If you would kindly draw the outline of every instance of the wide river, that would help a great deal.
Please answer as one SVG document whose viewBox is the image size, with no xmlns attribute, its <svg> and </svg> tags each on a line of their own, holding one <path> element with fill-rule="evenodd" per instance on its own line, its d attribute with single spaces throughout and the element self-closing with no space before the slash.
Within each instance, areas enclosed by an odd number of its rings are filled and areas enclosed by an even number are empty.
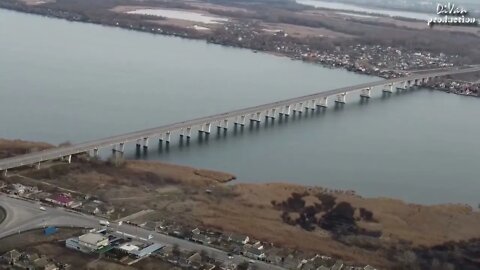
<svg viewBox="0 0 480 270">
<path fill-rule="evenodd" d="M 207 44 L 202 41 L 192 41 L 87 24 L 76 23 L 0 10 L 0 137 L 44 141 L 57 144 L 66 141 L 79 142 L 264 103 L 281 99 L 379 79 L 265 54 Z M 365 196 L 388 196 L 420 203 L 460 202 L 475 205 L 480 202 L 480 174 L 478 168 L 480 160 L 480 100 L 433 91 L 419 89 L 382 98 L 379 89 L 368 103 L 361 103 L 356 95 L 351 95 L 343 108 L 331 107 L 324 112 L 293 118 L 264 127 L 247 128 L 218 137 L 214 134 L 207 140 L 200 141 L 194 137 L 189 145 L 179 145 L 176 139 L 168 149 L 159 149 L 154 140 L 148 153 L 138 157 L 226 171 L 236 174 L 239 182 L 262 182 L 285 181 L 302 184 L 354 190 Z M 127 157 L 137 158 L 134 149 L 128 148 Z"/>
</svg>

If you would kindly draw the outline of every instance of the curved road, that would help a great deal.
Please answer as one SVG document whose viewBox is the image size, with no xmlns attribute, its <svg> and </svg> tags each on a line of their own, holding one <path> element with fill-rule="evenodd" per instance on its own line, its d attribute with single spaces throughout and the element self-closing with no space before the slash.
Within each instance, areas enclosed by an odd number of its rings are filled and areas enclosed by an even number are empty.
<svg viewBox="0 0 480 270">
<path fill-rule="evenodd" d="M 67 209 L 50 207 L 44 206 L 45 210 L 40 210 L 40 204 L 8 196 L 4 194 L 0 194 L 0 207 L 4 207 L 7 215 L 4 223 L 0 223 L 0 240 L 11 235 L 34 229 L 43 228 L 47 226 L 68 227 L 101 228 L 98 217 L 68 211 Z M 152 236 L 151 240 L 168 245 L 177 245 L 182 249 L 196 251 L 204 250 L 213 258 L 219 261 L 226 262 L 228 261 L 237 264 L 248 260 L 246 257 L 235 255 L 230 260 L 227 252 L 211 247 L 166 235 L 151 231 L 138 227 L 126 224 L 111 223 L 110 229 L 120 235 L 131 236 L 135 236 L 138 238 L 148 239 L 149 235 Z M 262 270 L 275 269 L 282 270 L 284 268 L 259 261 L 255 261 L 256 268 Z"/>
</svg>

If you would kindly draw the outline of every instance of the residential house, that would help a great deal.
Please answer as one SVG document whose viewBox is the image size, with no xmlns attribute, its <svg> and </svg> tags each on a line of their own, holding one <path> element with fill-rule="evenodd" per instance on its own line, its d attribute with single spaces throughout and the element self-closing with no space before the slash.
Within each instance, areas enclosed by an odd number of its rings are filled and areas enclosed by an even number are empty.
<svg viewBox="0 0 480 270">
<path fill-rule="evenodd" d="M 238 234 L 231 234 L 230 236 L 229 234 L 228 241 L 229 241 L 241 244 L 247 244 L 249 242 L 250 238 L 247 236 L 242 235 Z"/>
<path fill-rule="evenodd" d="M 48 198 L 46 198 L 46 201 L 59 205 L 66 207 L 68 207 L 72 206 L 73 202 L 73 201 L 72 197 L 68 194 L 64 193 L 58 193 L 60 194 L 55 194 Z"/>
<path fill-rule="evenodd" d="M 211 238 L 205 235 L 201 234 L 194 234 L 191 236 L 191 240 L 198 243 L 203 244 L 211 244 L 212 242 Z"/>
<path fill-rule="evenodd" d="M 243 255 L 250 258 L 258 260 L 264 260 L 266 257 L 266 253 L 265 255 L 264 251 L 249 245 L 244 248 Z"/>
<path fill-rule="evenodd" d="M 334 265 L 331 268 L 331 270 L 342 270 L 344 266 L 344 265 L 343 261 L 339 260 L 337 261 L 336 261 Z"/>
<path fill-rule="evenodd" d="M 12 265 L 16 263 L 20 258 L 22 254 L 15 249 L 14 249 L 7 252 L 0 257 L 1 260 L 6 263 Z"/>
</svg>

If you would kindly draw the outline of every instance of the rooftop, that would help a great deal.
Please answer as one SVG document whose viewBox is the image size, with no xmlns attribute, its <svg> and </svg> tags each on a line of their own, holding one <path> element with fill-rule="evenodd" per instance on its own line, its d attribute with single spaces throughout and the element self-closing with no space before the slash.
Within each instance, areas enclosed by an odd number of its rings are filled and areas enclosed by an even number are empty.
<svg viewBox="0 0 480 270">
<path fill-rule="evenodd" d="M 88 233 L 80 236 L 79 235 L 79 239 L 82 243 L 83 242 L 95 245 L 99 242 L 101 242 L 109 239 L 100 234 L 94 233 Z"/>
</svg>

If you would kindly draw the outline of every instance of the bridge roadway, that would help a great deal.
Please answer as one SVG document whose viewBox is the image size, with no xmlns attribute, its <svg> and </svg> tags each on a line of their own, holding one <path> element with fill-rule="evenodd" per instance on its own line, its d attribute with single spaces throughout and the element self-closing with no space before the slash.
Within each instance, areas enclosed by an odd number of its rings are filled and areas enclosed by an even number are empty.
<svg viewBox="0 0 480 270">
<path fill-rule="evenodd" d="M 143 139 L 143 146 L 148 148 L 148 138 L 157 137 L 169 142 L 171 133 L 179 131 L 182 136 L 187 132 L 186 136 L 190 138 L 190 133 L 193 127 L 198 127 L 200 132 L 210 133 L 211 123 L 218 122 L 219 127 L 227 128 L 229 119 L 235 119 L 235 123 L 244 125 L 246 119 L 260 121 L 261 113 L 268 117 L 275 118 L 276 114 L 290 114 L 290 109 L 301 111 L 305 109 L 301 106 L 309 107 L 309 102 L 312 102 L 311 107 L 313 109 L 317 106 L 327 106 L 328 97 L 337 96 L 335 101 L 344 103 L 347 93 L 358 91 L 362 91 L 362 95 L 366 97 L 370 96 L 370 89 L 380 86 L 389 87 L 387 91 L 391 92 L 395 85 L 402 84 L 400 88 L 404 88 L 433 78 L 464 73 L 476 72 L 480 71 L 480 66 L 460 69 L 458 68 L 446 71 L 436 72 L 425 74 L 414 74 L 410 76 L 366 83 L 312 94 L 288 99 L 228 112 L 170 124 L 158 127 L 76 144 L 71 146 L 60 147 L 0 160 L 0 170 L 6 173 L 8 169 L 29 165 L 40 165 L 40 162 L 58 159 L 66 157 L 70 163 L 71 155 L 93 151 L 97 152 L 99 148 L 112 147 L 120 147 L 117 151 L 123 152 L 124 145 L 129 142 L 136 141 L 138 147 Z M 241 122 L 237 121 L 240 116 Z M 300 110 L 296 107 L 300 105 Z"/>
</svg>

